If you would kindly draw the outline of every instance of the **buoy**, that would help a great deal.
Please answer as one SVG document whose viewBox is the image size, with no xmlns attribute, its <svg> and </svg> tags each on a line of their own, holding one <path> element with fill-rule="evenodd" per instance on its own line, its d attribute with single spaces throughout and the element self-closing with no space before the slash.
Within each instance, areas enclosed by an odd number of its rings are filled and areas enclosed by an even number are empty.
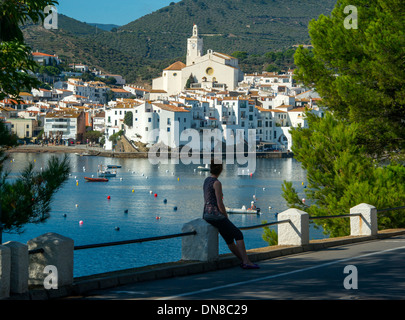
<svg viewBox="0 0 405 320">
<path fill-rule="evenodd" d="M 269 205 L 269 212 L 272 208 L 271 205 L 270 207 Z"/>
<path fill-rule="evenodd" d="M 254 176 L 253 175 L 253 173 L 250 173 L 250 177 Z"/>
<path fill-rule="evenodd" d="M 305 203 L 306 199 L 304 198 L 303 197 L 302 202 Z"/>
<path fill-rule="evenodd" d="M 120 178 L 120 181 L 124 180 L 122 179 L 124 178 Z"/>
<path fill-rule="evenodd" d="M 157 193 L 155 193 L 154 195 L 155 199 L 157 197 Z"/>
<path fill-rule="evenodd" d="M 80 183 L 76 182 L 76 186 L 80 185 L 78 184 Z"/>
<path fill-rule="evenodd" d="M 78 207 L 78 204 L 74 205 L 77 207 Z"/>
<path fill-rule="evenodd" d="M 112 198 L 109 196 L 107 196 L 107 199 L 110 200 Z"/>
<path fill-rule="evenodd" d="M 81 219 L 79 222 L 79 225 L 83 225 L 83 221 Z"/>
<path fill-rule="evenodd" d="M 176 210 L 177 212 L 177 206 L 176 206 L 173 208 L 175 212 Z"/>
<path fill-rule="evenodd" d="M 158 216 L 156 216 L 156 220 L 160 220 L 161 218 Z"/>
<path fill-rule="evenodd" d="M 115 230 L 118 231 L 120 230 L 120 227 L 115 227 Z"/>
<path fill-rule="evenodd" d="M 68 214 L 63 214 L 63 218 L 64 216 L 66 219 L 67 215 Z"/>
<path fill-rule="evenodd" d="M 166 204 L 167 203 L 167 199 L 164 199 L 163 202 L 164 203 Z"/>
<path fill-rule="evenodd" d="M 132 193 L 136 192 L 134 191 L 136 190 L 132 189 Z"/>
<path fill-rule="evenodd" d="M 177 178 L 177 181 L 180 181 L 180 178 Z"/>
<path fill-rule="evenodd" d="M 267 188 L 263 188 L 263 191 L 267 190 L 265 189 Z"/>
<path fill-rule="evenodd" d="M 302 185 L 304 185 L 304 182 L 302 182 Z"/>
<path fill-rule="evenodd" d="M 128 209 L 127 208 L 124 212 L 124 213 L 128 213 Z"/>
<path fill-rule="evenodd" d="M 150 190 L 150 194 L 153 194 L 153 192 L 154 191 Z"/>
</svg>

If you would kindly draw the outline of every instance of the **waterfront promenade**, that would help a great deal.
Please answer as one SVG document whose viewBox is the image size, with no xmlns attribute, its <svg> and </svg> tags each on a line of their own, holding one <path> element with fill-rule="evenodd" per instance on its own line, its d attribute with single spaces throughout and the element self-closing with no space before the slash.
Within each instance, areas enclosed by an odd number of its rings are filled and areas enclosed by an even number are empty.
<svg viewBox="0 0 405 320">
<path fill-rule="evenodd" d="M 327 248 L 321 250 L 304 252 L 260 261 L 260 270 L 243 270 L 237 266 L 231 268 L 198 274 L 120 286 L 111 289 L 90 291 L 85 295 L 74 298 L 89 300 L 123 300 L 134 299 L 173 300 L 183 299 L 202 300 L 250 300 L 271 299 L 294 300 L 310 299 L 323 300 L 344 300 L 383 299 L 396 300 L 405 298 L 405 277 L 403 277 L 403 266 L 405 262 L 405 235 L 383 239 L 353 243 Z M 357 288 L 345 288 L 345 282 L 353 284 L 353 273 L 345 271 L 346 266 L 355 266 Z"/>
<path fill-rule="evenodd" d="M 13 296 L 9 299 L 23 299 L 40 300 L 55 299 L 88 301 L 95 300 L 238 300 L 280 299 L 285 300 L 320 300 L 387 299 L 396 300 L 405 298 L 405 279 L 403 275 L 403 266 L 405 262 L 405 229 L 379 231 L 377 236 L 354 236 L 310 241 L 309 245 L 299 246 L 277 246 L 248 250 L 251 260 L 260 263 L 260 270 L 242 270 L 238 265 L 238 261 L 231 255 L 221 255 L 217 262 L 178 262 L 114 272 L 79 278 L 75 278 L 74 285 L 56 290 L 48 290 L 37 288 L 22 296 Z M 345 273 L 346 266 L 355 266 L 357 279 L 353 278 L 353 270 Z M 345 288 L 345 280 L 352 285 L 356 279 L 357 288 Z"/>
</svg>

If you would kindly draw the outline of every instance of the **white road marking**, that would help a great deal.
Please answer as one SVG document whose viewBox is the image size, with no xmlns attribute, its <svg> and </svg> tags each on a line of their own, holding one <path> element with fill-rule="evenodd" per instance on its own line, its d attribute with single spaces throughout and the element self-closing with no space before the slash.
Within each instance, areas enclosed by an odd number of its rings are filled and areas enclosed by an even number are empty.
<svg viewBox="0 0 405 320">
<path fill-rule="evenodd" d="M 243 281 L 232 283 L 225 285 L 218 286 L 210 288 L 202 289 L 190 292 L 182 293 L 177 295 L 165 297 L 158 298 L 155 300 L 170 300 L 179 298 L 198 294 L 228 288 L 247 284 L 280 277 L 306 271 L 324 267 L 352 260 L 375 255 L 379 254 L 393 251 L 398 250 L 405 249 L 405 246 L 399 247 L 370 253 L 358 256 L 342 259 L 322 264 L 292 271 L 264 277 Z"/>
</svg>

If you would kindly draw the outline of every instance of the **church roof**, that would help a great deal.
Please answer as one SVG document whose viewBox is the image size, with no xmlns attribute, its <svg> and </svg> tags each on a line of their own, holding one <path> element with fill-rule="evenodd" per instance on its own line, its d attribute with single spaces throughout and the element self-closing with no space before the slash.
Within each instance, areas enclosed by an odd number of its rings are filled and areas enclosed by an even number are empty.
<svg viewBox="0 0 405 320">
<path fill-rule="evenodd" d="M 165 69 L 163 70 L 181 70 L 187 66 L 183 63 L 184 62 L 178 61 L 174 63 Z"/>
</svg>

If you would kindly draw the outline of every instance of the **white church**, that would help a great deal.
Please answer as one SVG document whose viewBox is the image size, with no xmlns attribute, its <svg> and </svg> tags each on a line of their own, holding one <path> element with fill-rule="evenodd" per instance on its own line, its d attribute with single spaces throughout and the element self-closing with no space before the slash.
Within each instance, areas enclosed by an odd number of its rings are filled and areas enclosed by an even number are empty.
<svg viewBox="0 0 405 320">
<path fill-rule="evenodd" d="M 187 53 L 186 64 L 180 61 L 175 62 L 167 68 L 162 71 L 162 76 L 153 80 L 151 94 L 156 93 L 159 97 L 175 95 L 181 93 L 186 87 L 187 81 L 192 77 L 192 88 L 197 88 L 227 90 L 235 90 L 239 82 L 243 80 L 243 74 L 239 67 L 237 59 L 229 55 L 209 50 L 203 56 L 203 39 L 199 37 L 197 24 L 193 26 L 193 36 L 187 40 Z"/>
</svg>

